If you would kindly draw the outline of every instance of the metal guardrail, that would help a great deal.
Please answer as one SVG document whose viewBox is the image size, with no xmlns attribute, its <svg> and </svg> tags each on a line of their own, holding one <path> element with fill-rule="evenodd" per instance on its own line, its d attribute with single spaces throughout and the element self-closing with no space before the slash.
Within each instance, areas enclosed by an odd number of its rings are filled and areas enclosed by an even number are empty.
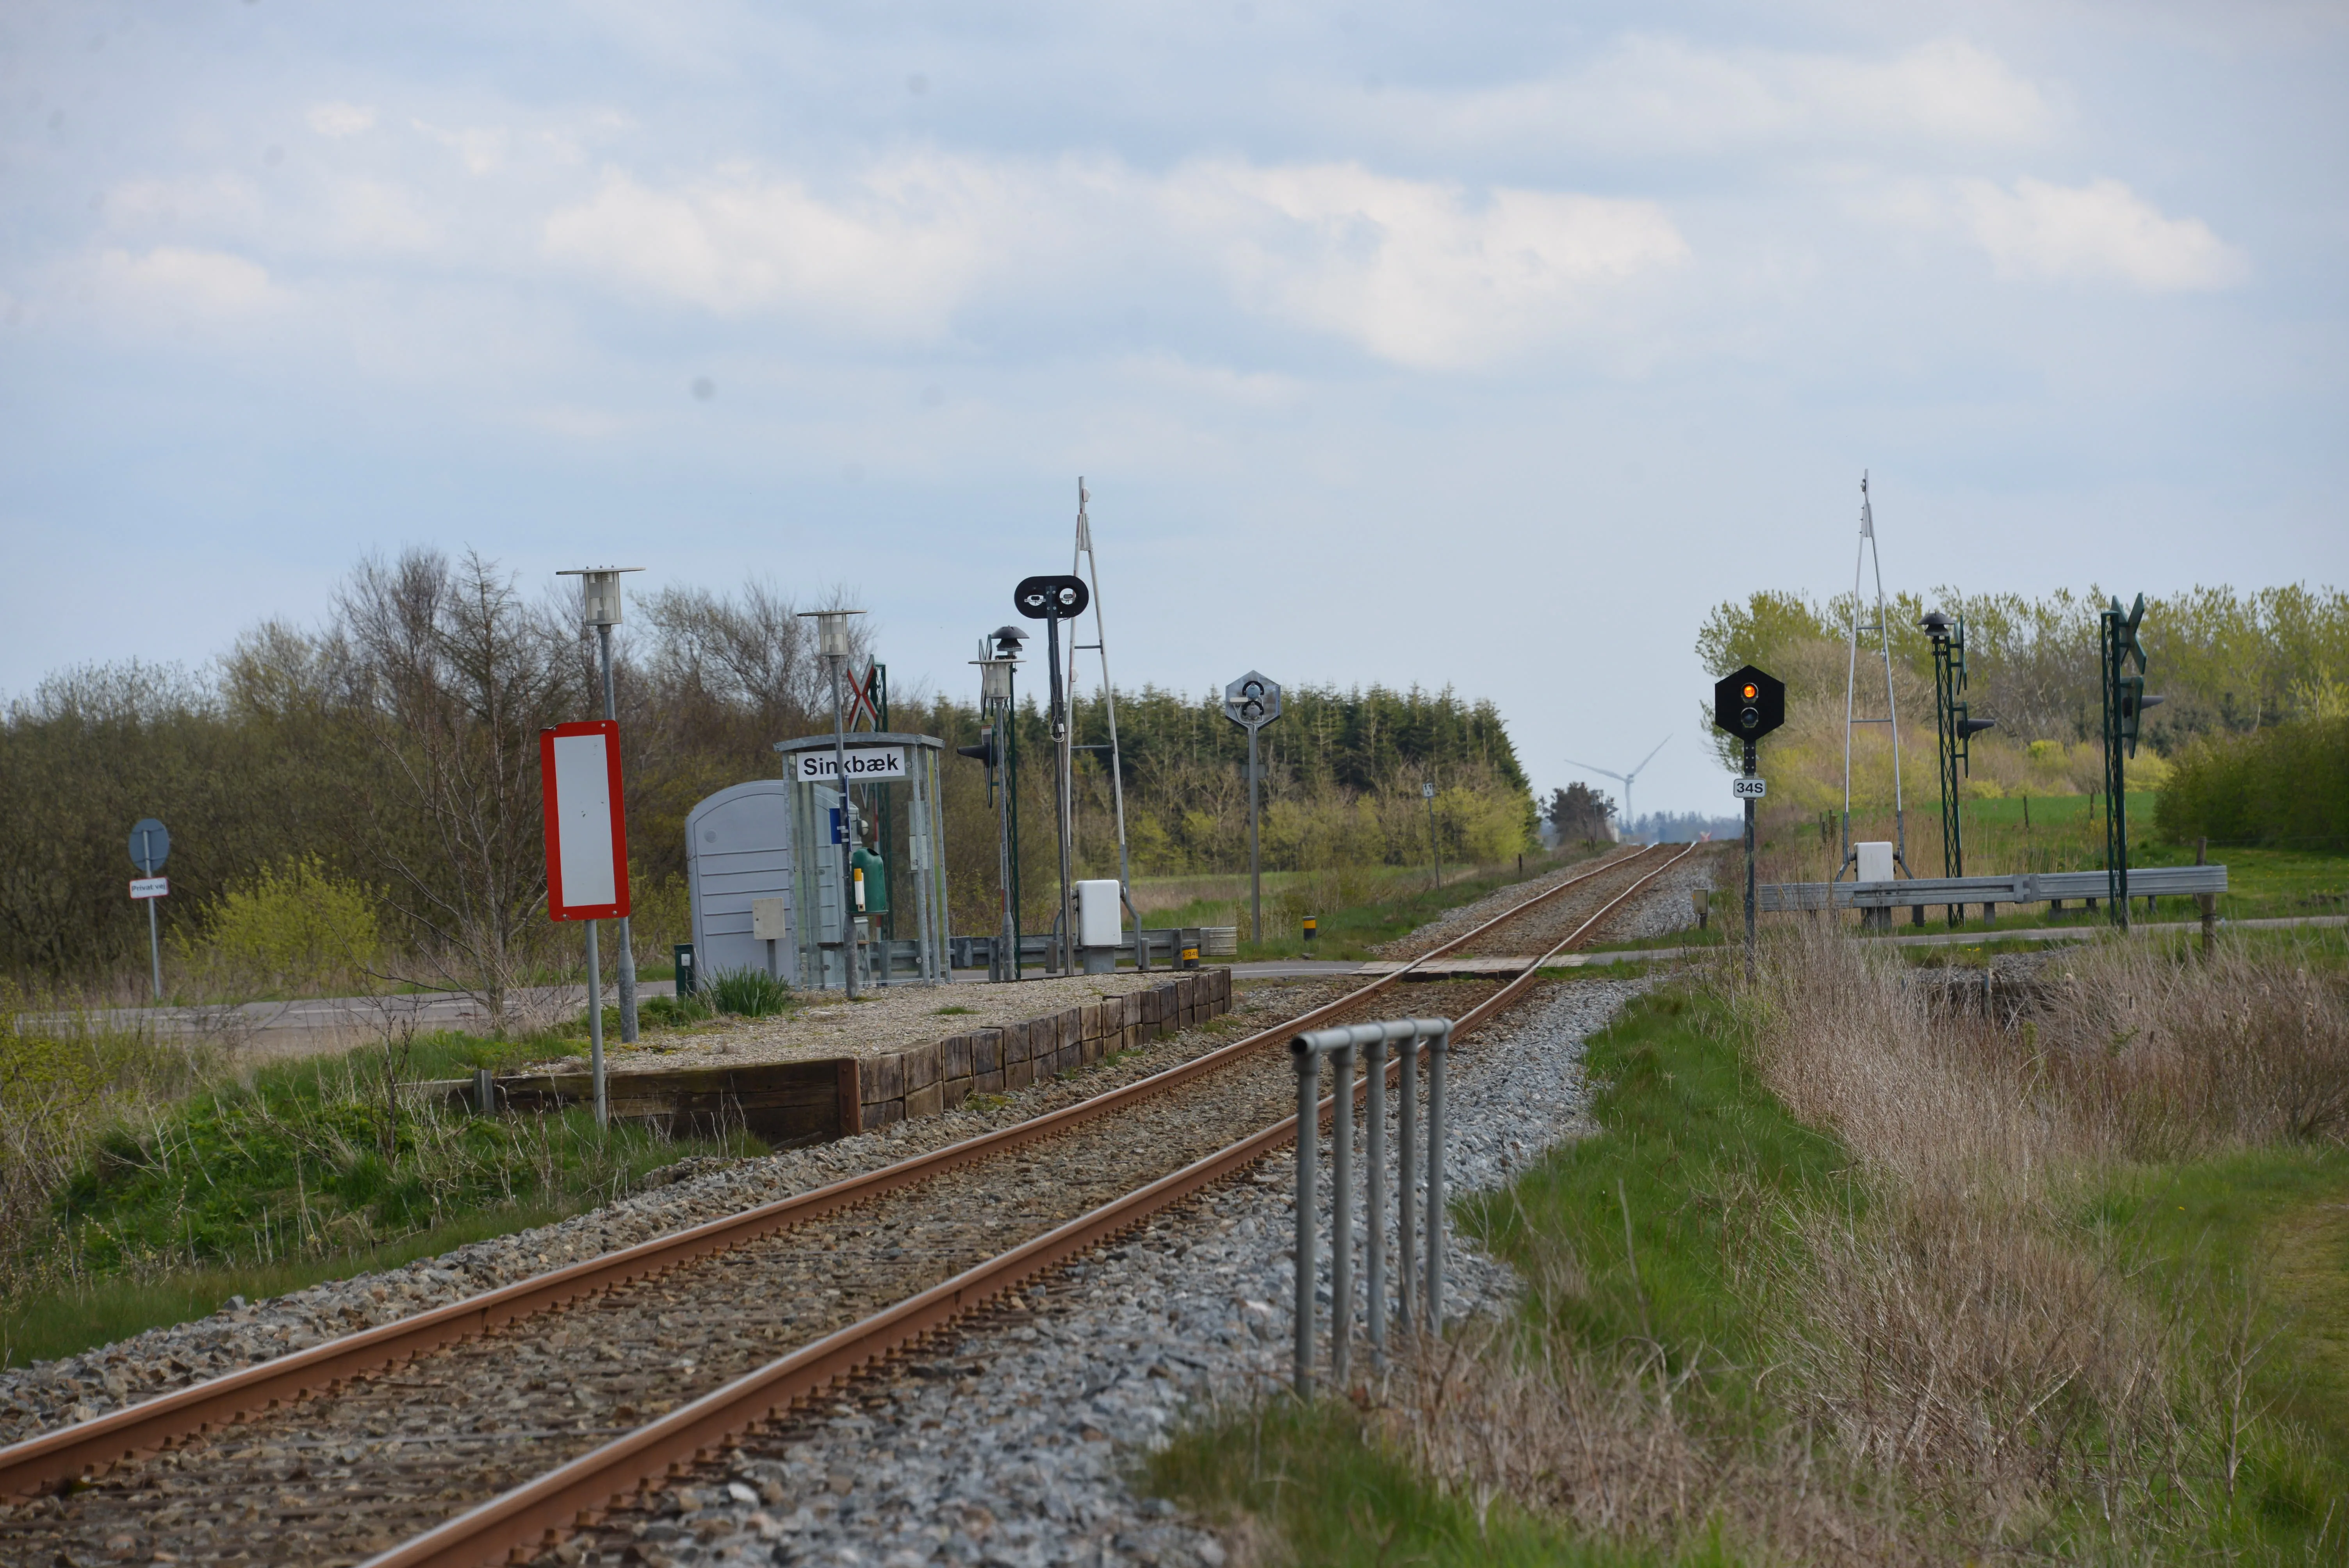
<svg viewBox="0 0 2349 1568">
<path fill-rule="evenodd" d="M 1183 968 L 1182 953 L 1187 948 L 1205 956 L 1211 953 L 1205 941 L 1207 928 L 1155 928 L 1125 934 L 1114 951 L 1130 958 L 1137 954 L 1137 937 L 1147 945 L 1148 967 Z M 999 938 L 990 934 L 948 936 L 950 964 L 957 969 L 990 969 Z M 1053 955 L 1058 939 L 1049 933 L 1024 934 L 1018 941 L 1021 964 L 1041 969 Z"/>
<path fill-rule="evenodd" d="M 1757 908 L 1762 913 L 1851 908 L 1878 909 L 1951 904 L 2030 903 L 2106 898 L 2110 889 L 2106 872 L 2045 872 L 1955 878 L 1918 878 L 1890 882 L 1768 883 L 1757 889 Z M 2129 868 L 2127 888 L 2130 898 L 2219 894 L 2228 889 L 2225 865 Z"/>
</svg>

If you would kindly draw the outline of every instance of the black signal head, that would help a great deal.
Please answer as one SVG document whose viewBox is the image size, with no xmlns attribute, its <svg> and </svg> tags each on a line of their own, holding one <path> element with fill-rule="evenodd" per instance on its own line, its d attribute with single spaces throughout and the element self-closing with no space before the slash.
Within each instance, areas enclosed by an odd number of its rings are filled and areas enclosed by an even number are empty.
<svg viewBox="0 0 2349 1568">
<path fill-rule="evenodd" d="M 1785 687 L 1783 683 L 1750 664 L 1719 681 L 1714 689 L 1714 726 L 1742 739 L 1757 739 L 1781 727 L 1785 720 Z"/>
</svg>

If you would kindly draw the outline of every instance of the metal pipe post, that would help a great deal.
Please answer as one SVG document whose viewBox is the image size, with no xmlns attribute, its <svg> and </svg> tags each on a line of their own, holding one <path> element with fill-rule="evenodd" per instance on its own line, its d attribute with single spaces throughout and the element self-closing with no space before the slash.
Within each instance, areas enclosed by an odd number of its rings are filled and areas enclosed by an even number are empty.
<svg viewBox="0 0 2349 1568">
<path fill-rule="evenodd" d="M 858 999 L 854 894 L 854 833 L 844 753 L 844 725 L 842 692 L 842 667 L 845 662 L 845 655 L 831 655 L 834 717 L 836 781 L 840 802 L 840 945 L 846 997 L 852 1001 Z"/>
<path fill-rule="evenodd" d="M 1299 1398 L 1311 1398 L 1315 1352 L 1315 1234 L 1316 1205 L 1315 1181 L 1318 1153 L 1319 1057 L 1310 1045 L 1301 1037 L 1290 1043 L 1298 1080 L 1295 1151 L 1297 1165 L 1295 1250 L 1294 1387 Z"/>
<path fill-rule="evenodd" d="M 1744 932 L 1745 965 L 1747 977 L 1750 981 L 1754 974 L 1756 953 L 1756 922 L 1757 916 L 1755 801 L 1750 798 L 1744 801 L 1744 841 L 1745 863 Z M 1745 777 L 1756 777 L 1758 764 L 1757 745 L 1753 739 L 1746 739 L 1744 748 L 1744 765 Z"/>
<path fill-rule="evenodd" d="M 998 708 L 994 722 L 999 820 L 999 867 L 1001 900 L 999 940 L 992 956 L 990 979 L 1006 983 L 1015 978 L 1011 954 L 1017 944 L 1013 889 L 1014 885 L 1010 814 L 1010 792 L 1012 775 L 1006 748 L 1009 727 L 1009 703 Z"/>
<path fill-rule="evenodd" d="M 1429 1115 L 1428 1119 L 1426 1327 L 1430 1333 L 1440 1333 L 1443 1321 L 1445 1203 L 1444 1184 L 1444 1161 L 1445 1069 L 1451 1029 L 1451 1020 L 1421 1020 L 1422 1027 L 1429 1029 Z"/>
<path fill-rule="evenodd" d="M 1417 1207 L 1417 1074 L 1418 1037 L 1415 1025 L 1395 1041 L 1400 1054 L 1397 1170 L 1398 1186 L 1396 1321 L 1401 1331 L 1409 1332 L 1414 1322 L 1413 1301 L 1416 1286 L 1415 1274 Z"/>
<path fill-rule="evenodd" d="M 1364 1067 L 1368 1084 L 1364 1181 L 1367 1242 L 1365 1324 L 1375 1360 L 1383 1367 L 1385 1347 L 1386 1278 L 1385 1046 L 1390 1026 L 1363 1026 Z"/>
<path fill-rule="evenodd" d="M 638 1039 L 638 1016 L 636 966 L 633 953 L 631 919 L 623 914 L 616 921 L 619 948 L 616 964 L 619 1003 L 621 1041 L 627 1045 Z M 597 624 L 604 704 L 604 717 L 616 725 L 610 624 Z"/>
<path fill-rule="evenodd" d="M 1055 748 L 1054 794 L 1060 899 L 1050 964 L 1063 975 L 1074 973 L 1074 918 L 1071 880 L 1071 782 L 1072 738 L 1060 661 L 1057 635 L 1060 618 L 1058 598 L 1049 603 L 1046 617 L 1050 674 L 1050 727 Z"/>
<path fill-rule="evenodd" d="M 1350 1043 L 1330 1052 L 1334 1069 L 1333 1144 L 1332 1298 L 1332 1377 L 1342 1393 L 1350 1373 L 1350 1341 L 1353 1320 L 1353 1168 L 1352 1147 L 1355 1047 Z"/>
<path fill-rule="evenodd" d="M 592 920 L 585 923 L 585 957 L 587 975 L 590 1064 L 595 1115 L 598 1128 L 608 1126 L 608 1118 L 601 1006 L 600 958 L 598 928 L 599 923 Z"/>
<path fill-rule="evenodd" d="M 1248 740 L 1248 762 L 1249 840 L 1251 876 L 1251 942 L 1260 944 L 1262 940 L 1258 811 L 1259 785 L 1258 726 L 1251 723 L 1247 727 Z"/>
<path fill-rule="evenodd" d="M 160 953 L 160 928 L 155 899 L 150 898 L 144 901 L 148 908 L 150 929 L 150 956 L 154 998 L 159 1005 L 164 998 Z"/>
</svg>

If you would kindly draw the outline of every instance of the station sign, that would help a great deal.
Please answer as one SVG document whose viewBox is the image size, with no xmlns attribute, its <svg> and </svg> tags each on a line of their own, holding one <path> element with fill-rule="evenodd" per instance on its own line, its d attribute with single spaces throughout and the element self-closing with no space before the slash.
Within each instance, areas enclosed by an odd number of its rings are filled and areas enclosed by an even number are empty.
<svg viewBox="0 0 2349 1568">
<path fill-rule="evenodd" d="M 849 782 L 879 782 L 902 781 L 910 779 L 906 748 L 903 747 L 852 747 L 845 748 L 845 772 Z M 801 783 L 837 783 L 842 776 L 842 758 L 832 750 L 807 749 L 794 754 L 794 778 Z"/>
</svg>

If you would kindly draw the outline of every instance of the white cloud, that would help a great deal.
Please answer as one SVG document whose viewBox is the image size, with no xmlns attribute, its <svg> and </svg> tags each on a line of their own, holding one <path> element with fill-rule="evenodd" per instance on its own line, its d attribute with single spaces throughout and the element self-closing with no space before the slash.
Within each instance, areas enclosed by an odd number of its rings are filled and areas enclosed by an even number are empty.
<svg viewBox="0 0 2349 1568">
<path fill-rule="evenodd" d="M 2106 179 L 2074 189 L 2023 177 L 2011 192 L 1983 180 L 1961 181 L 1960 197 L 1972 238 L 1989 253 L 1999 276 L 2124 280 L 2149 292 L 2221 289 L 2248 276 L 2248 259 L 2198 218 L 2168 218 L 2118 181 Z"/>
<path fill-rule="evenodd" d="M 307 112 L 306 120 L 315 132 L 331 139 L 343 139 L 361 134 L 371 129 L 376 122 L 377 113 L 373 108 L 338 102 L 325 102 L 313 106 Z"/>
<path fill-rule="evenodd" d="M 1870 152 L 1887 137 L 1965 144 L 2021 145 L 2045 139 L 2061 117 L 2044 91 L 1992 54 L 1960 38 L 1943 38 L 1889 57 L 1703 49 L 1670 36 L 1630 36 L 1586 67 L 1502 87 L 1461 92 L 1393 90 L 1355 106 L 1355 118 L 1382 134 L 1486 147 L 1556 140 L 1611 152 L 1713 154 L 1789 143 L 1858 145 Z"/>
<path fill-rule="evenodd" d="M 1424 367 L 1461 367 L 1507 356 L 1582 320 L 1605 287 L 1688 259 L 1688 246 L 1661 210 L 1651 203 L 1496 188 L 1479 201 L 1452 186 L 1380 176 L 1350 164 L 1264 168 L 1221 162 L 1190 167 L 1177 175 L 1167 195 L 1198 239 L 1216 250 L 1243 300 L 1265 314 L 1345 336 L 1389 361 Z"/>
<path fill-rule="evenodd" d="M 507 159 L 510 134 L 504 127 L 471 127 L 450 129 L 419 119 L 411 122 L 417 131 L 456 152 L 469 172 L 477 176 L 491 174 L 504 166 Z"/>
<path fill-rule="evenodd" d="M 1346 338 L 1387 360 L 1429 367 L 1460 367 L 1499 359 L 1583 320 L 1600 290 L 1687 258 L 1688 246 L 1653 203 L 1499 188 L 1480 192 L 1377 174 L 1352 164 L 1262 166 L 1230 160 L 1187 164 L 1163 177 L 1098 163 L 1040 166 L 923 157 L 876 165 L 838 195 L 819 195 L 802 181 L 740 168 L 664 190 L 615 170 L 592 200 L 557 211 L 545 222 L 545 243 L 554 257 L 651 293 L 726 315 L 782 310 L 895 338 L 939 335 L 962 304 L 984 293 L 1119 289 L 1140 245 L 1154 265 L 1205 270 L 1250 312 Z"/>
<path fill-rule="evenodd" d="M 247 317 L 275 304 L 280 296 L 264 268 L 243 257 L 222 252 L 166 245 L 136 256 L 124 249 L 105 249 L 97 259 L 97 279 L 104 304 L 112 312 L 184 322 L 193 318 L 213 320 Z"/>
<path fill-rule="evenodd" d="M 1006 181 L 978 165 L 949 160 L 915 160 L 875 168 L 847 196 L 827 202 L 797 181 L 764 176 L 740 166 L 672 190 L 656 190 L 614 171 L 591 201 L 552 213 L 544 226 L 545 244 L 554 256 L 655 293 L 729 315 L 770 308 L 802 311 L 892 336 L 926 336 L 941 330 L 988 258 L 989 235 L 1006 232 L 1019 199 Z"/>
</svg>

